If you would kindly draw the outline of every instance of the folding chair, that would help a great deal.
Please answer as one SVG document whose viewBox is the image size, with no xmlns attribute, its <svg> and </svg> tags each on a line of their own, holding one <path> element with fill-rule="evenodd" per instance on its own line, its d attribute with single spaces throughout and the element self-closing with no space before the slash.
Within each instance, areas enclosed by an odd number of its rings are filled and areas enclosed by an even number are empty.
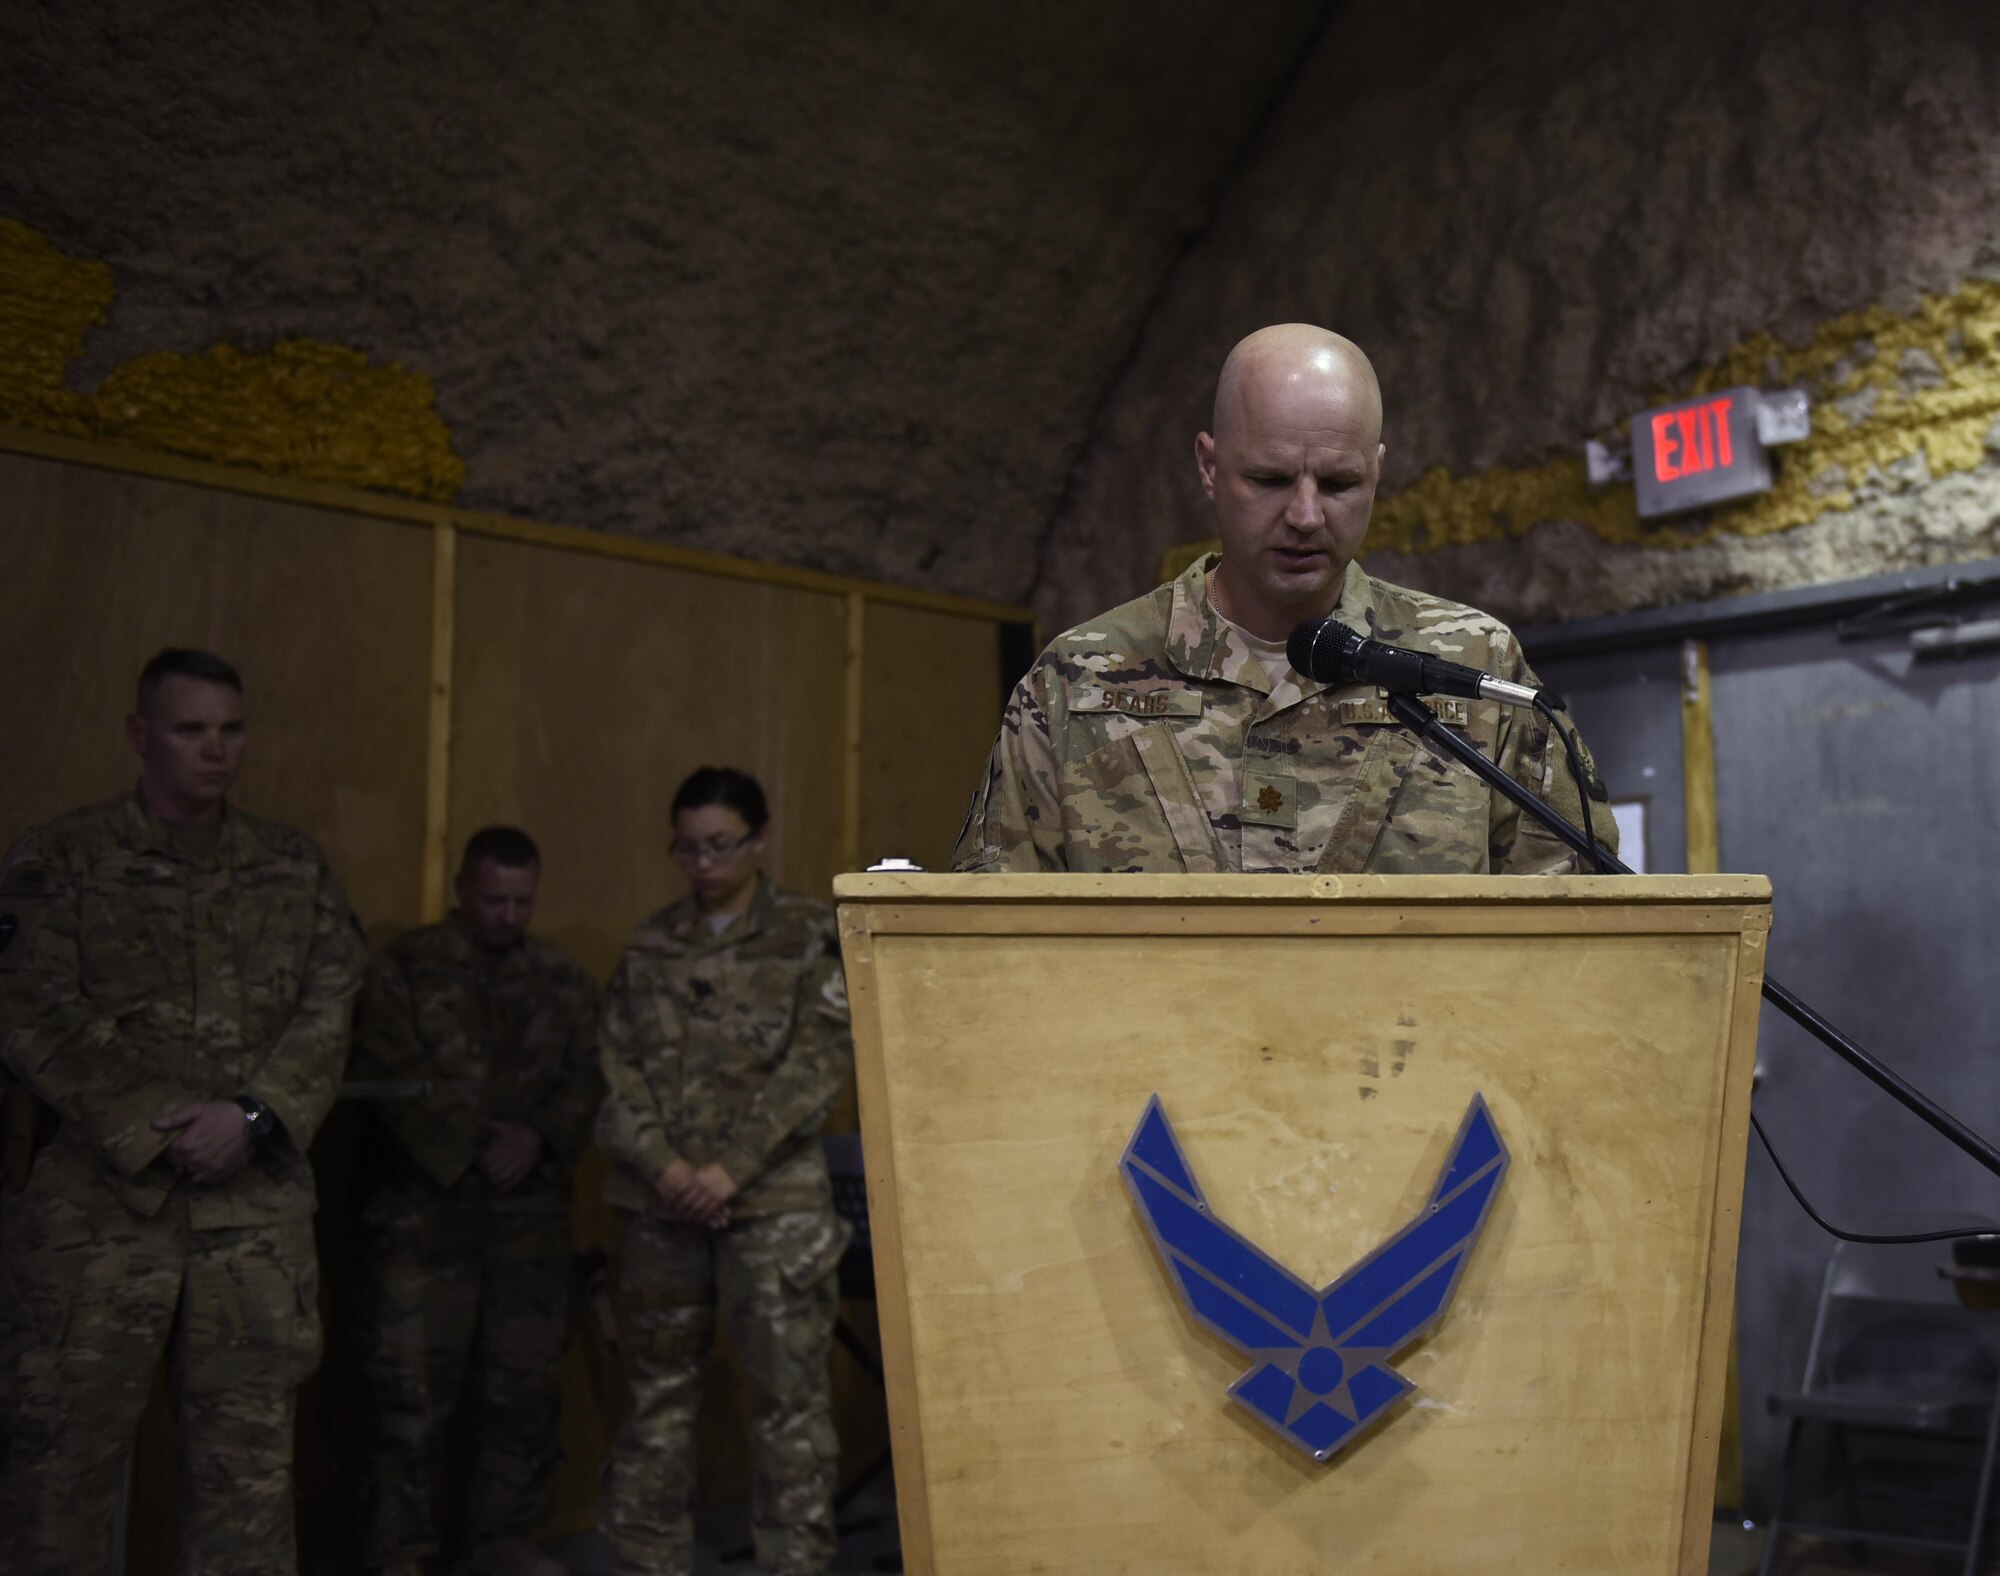
<svg viewBox="0 0 2000 1576">
<path fill-rule="evenodd" d="M 1836 1243 L 1825 1272 L 1801 1389 L 1767 1397 L 1769 1412 L 1789 1420 L 1780 1487 L 1759 1572 L 1769 1576 L 1784 1538 L 1795 1535 L 1964 1556 L 1965 1576 L 1975 1576 L 1985 1536 L 2000 1428 L 2000 1317 L 1964 1307 L 1944 1277 L 1938 1248 L 1854 1244 Z M 1969 1511 L 1969 1529 L 1963 1540 L 1879 1530 L 1852 1524 L 1869 1487 L 1858 1483 L 1848 1442 L 1853 1435 L 1970 1441 L 1983 1446 Z M 1798 1485 L 1801 1439 L 1809 1423 L 1827 1430 L 1840 1471 L 1849 1525 L 1788 1520 Z"/>
</svg>

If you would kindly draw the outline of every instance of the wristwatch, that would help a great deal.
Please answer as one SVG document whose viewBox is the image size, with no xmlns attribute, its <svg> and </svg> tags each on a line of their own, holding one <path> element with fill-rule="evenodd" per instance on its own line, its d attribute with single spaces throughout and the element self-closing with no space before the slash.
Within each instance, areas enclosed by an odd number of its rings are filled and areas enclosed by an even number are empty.
<svg viewBox="0 0 2000 1576">
<path fill-rule="evenodd" d="M 277 1118 L 268 1105 L 248 1095 L 237 1095 L 234 1102 L 243 1110 L 249 1134 L 254 1144 L 261 1146 L 275 1135 L 278 1125 Z"/>
</svg>

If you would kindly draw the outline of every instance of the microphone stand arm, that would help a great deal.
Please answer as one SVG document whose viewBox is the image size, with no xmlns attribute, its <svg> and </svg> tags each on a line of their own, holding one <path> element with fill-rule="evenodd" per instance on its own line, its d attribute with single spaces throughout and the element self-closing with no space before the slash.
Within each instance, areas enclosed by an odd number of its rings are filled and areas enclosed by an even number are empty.
<svg viewBox="0 0 2000 1576">
<path fill-rule="evenodd" d="M 1761 990 L 1766 999 L 1899 1103 L 1996 1176 L 2000 1176 L 2000 1151 L 1818 1014 L 1810 1006 L 1766 974 Z M 1445 725 L 1433 710 L 1409 694 L 1390 693 L 1387 698 L 1388 711 L 1436 752 L 1459 762 L 1534 818 L 1604 873 L 1637 874 L 1600 845 L 1592 843 L 1574 824 L 1486 757 L 1469 739 Z"/>
</svg>

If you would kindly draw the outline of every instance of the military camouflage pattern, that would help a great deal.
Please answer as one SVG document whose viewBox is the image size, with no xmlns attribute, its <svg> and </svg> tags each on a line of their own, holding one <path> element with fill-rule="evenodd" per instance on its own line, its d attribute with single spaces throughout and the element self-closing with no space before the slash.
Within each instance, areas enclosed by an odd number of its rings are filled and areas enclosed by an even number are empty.
<svg viewBox="0 0 2000 1576">
<path fill-rule="evenodd" d="M 371 965 L 357 1016 L 352 1077 L 438 1082 L 428 1099 L 383 1101 L 371 1113 L 380 1137 L 373 1156 L 387 1173 L 362 1211 L 363 1271 L 354 1299 L 354 1355 L 369 1392 L 372 1423 L 363 1546 L 371 1565 L 432 1554 L 441 1546 L 433 1502 L 444 1473 L 447 1423 L 463 1392 L 478 1412 L 478 1445 L 468 1489 L 465 1533 L 472 1544 L 534 1533 L 548 1512 L 559 1454 L 560 1362 L 566 1339 L 571 1285 L 569 1185 L 603 1089 L 596 1048 L 597 987 L 577 964 L 533 937 L 496 956 L 478 947 L 454 916 L 396 939 Z M 534 1127 L 545 1139 L 535 1171 L 506 1193 L 497 1193 L 476 1166 L 492 1119 Z"/>
<path fill-rule="evenodd" d="M 572 1256 L 567 1196 L 554 1188 L 526 1183 L 500 1197 L 476 1170 L 447 1189 L 423 1177 L 378 1190 L 363 1211 L 364 1244 L 353 1325 L 353 1357 L 371 1403 L 369 1459 L 364 1479 L 363 1555 L 372 1566 L 435 1554 L 441 1546 L 434 1501 L 446 1467 L 447 1422 L 460 1396 L 474 1409 L 476 1446 L 467 1490 L 465 1530 L 469 1545 L 536 1532 L 549 1512 L 559 1457 L 560 1365 L 568 1330 Z"/>
<path fill-rule="evenodd" d="M 318 849 L 301 833 L 228 807 L 213 851 L 196 858 L 131 794 L 30 830 L 0 865 L 0 909 L 17 927 L 0 961 L 0 1066 L 59 1119 L 51 1145 L 70 1176 L 89 1176 L 141 1215 L 159 1211 L 179 1176 L 161 1157 L 175 1135 L 152 1130 L 153 1120 L 181 1106 L 247 1094 L 271 1106 L 282 1134 L 225 1185 L 188 1192 L 193 1227 L 244 1226 L 311 1215 L 316 1202 L 306 1149 L 335 1096 L 346 1057 L 350 1012 L 367 954 L 345 898 Z"/>
<path fill-rule="evenodd" d="M 694 1426 L 718 1308 L 742 1363 L 750 1397 L 756 1472 L 752 1511 L 758 1570 L 768 1576 L 811 1576 L 828 1568 L 838 1545 L 832 1512 L 838 1465 L 828 1363 L 837 1305 L 837 1267 L 849 1230 L 828 1208 L 739 1219 L 723 1232 L 712 1233 L 625 1213 L 618 1298 L 620 1335 L 634 1406 L 608 1461 L 599 1515 L 619 1576 L 686 1576 L 693 1570 L 693 1540 L 688 1508 L 695 1481 Z"/>
<path fill-rule="evenodd" d="M 0 1475 L 0 1572 L 8 1576 L 63 1576 L 104 1570 L 124 1464 L 164 1346 L 182 1466 L 180 1572 L 185 1576 L 267 1576 L 296 1569 L 291 1473 L 297 1385 L 317 1366 L 320 1349 L 317 1270 L 310 1221 L 298 1217 L 247 1227 L 193 1228 L 189 1194 L 179 1193 L 152 1216 L 137 1215 L 77 1172 L 77 1157 L 43 1153 L 27 1192 L 0 1205 L 0 1429 L 6 1456 Z"/>
<path fill-rule="evenodd" d="M 546 1139 L 543 1160 L 523 1186 L 565 1188 L 589 1135 L 602 1090 L 596 1043 L 597 987 L 583 969 L 554 948 L 532 937 L 496 957 L 482 951 L 453 916 L 395 939 L 370 966 L 356 1018 L 351 1078 L 432 1081 L 440 1086 L 428 1099 L 381 1102 L 374 1115 L 411 1168 L 447 1188 L 472 1171 L 488 1138 L 486 1119 L 532 1126 Z"/>
<path fill-rule="evenodd" d="M 183 1464 L 182 1572 L 281 1573 L 296 1568 L 290 1483 L 296 1386 L 318 1361 L 317 1269 L 309 1219 L 315 1199 L 304 1151 L 335 1093 L 364 952 L 344 898 L 314 845 L 293 830 L 227 809 L 213 847 L 202 853 L 150 816 L 135 796 L 96 806 L 30 831 L 0 866 L 0 912 L 13 916 L 12 937 L 0 962 L 0 1062 L 55 1123 L 22 1191 L 0 1203 L 0 1543 L 0 1571 L 25 1575 L 103 1569 L 121 1472 L 161 1350 L 166 1349 Z M 189 1102 L 229 1099 L 244 1091 L 266 1101 L 284 1128 L 235 1178 L 211 1187 L 185 1183 L 163 1157 L 171 1135 L 151 1131 L 153 1119 Z"/>
<path fill-rule="evenodd" d="M 1576 868 L 1571 850 L 1460 766 L 1437 756 L 1387 715 L 1375 688 L 1317 684 L 1292 671 L 1280 647 L 1257 641 L 1216 613 L 1205 581 L 1220 559 L 1208 554 L 1172 582 L 1057 637 L 1017 687 L 955 851 L 954 868 L 965 871 L 1555 873 Z M 1510 630 L 1478 610 L 1374 579 L 1350 564 L 1334 616 L 1365 634 L 1530 684 L 1537 682 Z M 1503 769 L 1576 821 L 1582 804 L 1560 743 L 1534 713 L 1477 700 L 1448 715 Z M 1588 768 L 1598 839 L 1615 850 L 1617 833 L 1593 766 Z"/>
<path fill-rule="evenodd" d="M 691 897 L 644 921 L 626 948 L 606 994 L 600 1037 L 607 1092 L 597 1122 L 597 1140 L 614 1162 L 604 1198 L 624 1210 L 659 1211 L 655 1180 L 676 1157 L 698 1166 L 718 1161 L 740 1190 L 730 1207 L 736 1217 L 830 1208 L 830 1189 L 817 1135 L 852 1065 L 847 1001 L 833 913 L 827 905 L 761 880 L 750 906 L 720 934 L 713 933 Z"/>
</svg>

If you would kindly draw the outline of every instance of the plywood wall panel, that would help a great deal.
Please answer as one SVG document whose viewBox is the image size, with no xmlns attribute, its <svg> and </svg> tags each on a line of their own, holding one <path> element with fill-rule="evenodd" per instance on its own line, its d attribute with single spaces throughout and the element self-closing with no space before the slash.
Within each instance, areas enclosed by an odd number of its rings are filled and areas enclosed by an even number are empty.
<svg viewBox="0 0 2000 1576">
<path fill-rule="evenodd" d="M 1000 651 L 995 625 L 990 622 L 876 603 L 868 606 L 865 624 L 862 760 L 861 862 L 864 866 L 890 854 L 910 858 L 930 870 L 946 869 L 972 793 L 981 776 L 996 733 L 1000 712 Z"/>
<path fill-rule="evenodd" d="M 783 884 L 829 897 L 839 838 L 842 606 L 840 598 L 470 536 L 459 543 L 452 694 L 451 853 L 480 825 L 508 821 L 527 827 L 544 851 L 536 930 L 606 979 L 633 925 L 686 890 L 669 852 L 669 803 L 683 777 L 700 764 L 737 765 L 763 782 L 773 815 L 768 869 Z M 588 1525 L 599 1463 L 615 1422 L 610 1409 L 571 1383 L 565 1421 L 566 1463 L 553 1519 L 557 1525 Z M 701 1431 L 704 1500 L 723 1503 L 748 1494 L 750 1470 L 734 1373 L 712 1372 Z M 593 1149 L 578 1173 L 575 1222 L 578 1243 L 615 1247 L 612 1213 L 600 1200 L 605 1162 Z"/>
<path fill-rule="evenodd" d="M 507 542 L 465 538 L 459 546 L 450 821 L 454 856 L 472 830 L 495 821 L 519 822 L 538 839 L 545 855 L 537 929 L 605 978 L 633 925 L 686 889 L 669 853 L 669 803 L 682 778 L 700 763 L 737 765 L 759 776 L 774 814 L 769 868 L 782 883 L 825 896 L 835 869 L 840 810 L 835 769 L 840 737 L 840 600 L 830 596 L 763 586 Z"/>
<path fill-rule="evenodd" d="M 632 925 L 685 889 L 667 850 L 671 793 L 699 763 L 740 765 L 763 779 L 774 813 L 769 867 L 780 882 L 825 896 L 841 863 L 844 817 L 858 812 L 863 857 L 895 852 L 943 865 L 998 721 L 998 651 L 993 622 L 866 600 L 858 806 L 847 804 L 846 640 L 849 594 L 771 585 L 467 530 L 457 537 L 447 686 L 446 835 L 453 857 L 472 829 L 499 820 L 528 826 L 546 853 L 537 930 L 606 978 Z M 10 742 L 0 783 L 0 844 L 33 822 L 129 788 L 137 773 L 121 732 L 138 667 L 163 644 L 206 645 L 238 663 L 248 682 L 252 742 L 238 801 L 304 828 L 327 848 L 376 944 L 421 920 L 432 663 L 433 527 L 327 503 L 293 501 L 57 459 L 0 453 L 0 582 L 10 593 L 0 620 L 0 735 Z M 330 1287 L 328 1366 L 302 1402 L 302 1526 L 308 1549 L 345 1547 L 333 1485 L 359 1446 L 346 1412 L 337 1287 Z M 573 1344 L 566 1371 L 565 1466 L 552 1526 L 574 1531 L 590 1525 L 598 1466 L 619 1406 L 615 1372 L 593 1384 L 583 1345 Z M 702 1427 L 703 1500 L 732 1502 L 750 1490 L 740 1379 L 729 1361 L 712 1373 Z M 837 1405 L 849 1472 L 875 1457 L 887 1429 L 875 1383 L 843 1358 L 836 1362 Z M 154 1416 L 139 1485 L 141 1544 L 170 1554 L 171 1430 Z M 590 1152 L 576 1180 L 577 1242 L 612 1246 L 601 1155 Z M 329 1270 L 347 1260 L 352 1216 L 336 1181 L 320 1221 Z M 865 1328 L 870 1310 L 850 1305 L 845 1316 Z M 851 1102 L 832 1126 L 853 1127 Z"/>
<path fill-rule="evenodd" d="M 0 771 L 0 839 L 9 841 L 29 824 L 128 789 L 138 774 L 122 729 L 140 665 L 164 644 L 213 648 L 239 666 L 247 683 L 250 742 L 237 802 L 305 829 L 324 846 L 372 934 L 416 920 L 421 842 L 430 579 L 430 533 L 399 523 L 24 456 L 0 453 L 0 585 L 8 588 L 0 625 L 0 735 L 9 741 L 6 771 Z"/>
</svg>

